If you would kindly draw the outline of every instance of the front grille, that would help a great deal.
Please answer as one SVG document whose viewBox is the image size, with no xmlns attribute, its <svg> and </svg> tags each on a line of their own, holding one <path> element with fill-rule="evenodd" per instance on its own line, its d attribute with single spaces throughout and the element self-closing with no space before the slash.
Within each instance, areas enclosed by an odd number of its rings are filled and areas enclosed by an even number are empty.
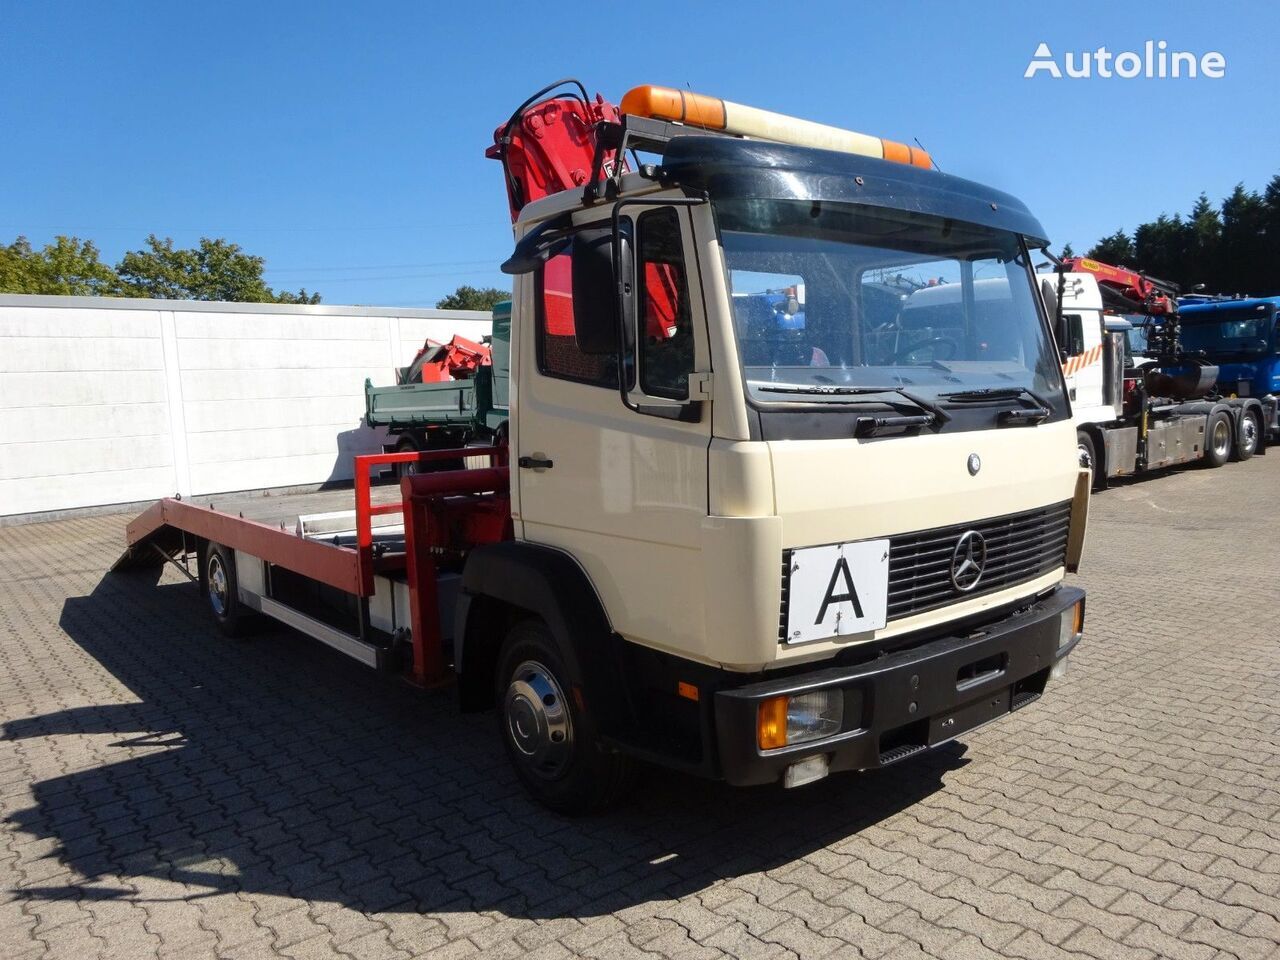
<svg viewBox="0 0 1280 960">
<path fill-rule="evenodd" d="M 891 537 L 888 603 L 888 617 L 890 621 L 940 607 L 964 598 L 986 594 L 1035 578 L 1064 564 L 1071 506 L 1069 501 L 1053 506 L 981 521 Z M 984 572 L 975 589 L 965 592 L 957 590 L 951 582 L 950 570 L 953 553 L 962 535 L 971 530 L 977 531 L 985 539 L 987 551 Z"/>
<path fill-rule="evenodd" d="M 889 537 L 890 545 L 887 621 L 892 621 L 1030 581 L 1064 564 L 1070 517 L 1070 500 L 1051 506 L 990 519 Z M 976 530 L 985 540 L 987 552 L 983 575 L 974 589 L 962 592 L 953 586 L 950 575 L 953 553 L 963 533 Z M 791 550 L 784 550 L 782 561 L 782 605 L 779 637 L 785 643 L 791 562 Z"/>
</svg>

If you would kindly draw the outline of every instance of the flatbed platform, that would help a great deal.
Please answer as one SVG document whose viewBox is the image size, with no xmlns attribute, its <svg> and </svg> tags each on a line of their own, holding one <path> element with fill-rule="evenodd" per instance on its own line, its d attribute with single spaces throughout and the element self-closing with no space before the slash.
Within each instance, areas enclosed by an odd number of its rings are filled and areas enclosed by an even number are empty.
<svg viewBox="0 0 1280 960">
<path fill-rule="evenodd" d="M 355 510 L 355 492 L 354 485 L 334 488 L 279 494 L 266 494 L 259 492 L 234 493 L 188 498 L 186 502 L 206 507 L 211 506 L 219 511 L 277 527 L 283 522 L 290 529 L 299 516 L 305 516 Z M 371 504 L 399 503 L 401 499 L 399 483 L 385 482 L 370 485 Z"/>
<path fill-rule="evenodd" d="M 458 583 L 459 536 L 463 543 L 490 542 L 510 536 L 509 476 L 505 465 L 506 447 L 475 448 L 356 456 L 353 486 L 282 494 L 244 493 L 158 500 L 127 525 L 125 551 L 111 569 L 120 570 L 173 563 L 215 597 L 215 616 L 237 607 L 279 620 L 376 669 L 411 669 L 414 681 L 425 683 L 440 679 L 446 671 L 446 646 L 452 635 L 452 602 Z M 414 463 L 420 470 L 435 461 L 455 462 L 481 456 L 501 466 L 418 473 L 394 483 L 372 480 L 388 466 Z M 453 566 L 437 566 L 446 555 L 454 558 Z M 206 572 L 209 561 L 218 569 Z"/>
</svg>

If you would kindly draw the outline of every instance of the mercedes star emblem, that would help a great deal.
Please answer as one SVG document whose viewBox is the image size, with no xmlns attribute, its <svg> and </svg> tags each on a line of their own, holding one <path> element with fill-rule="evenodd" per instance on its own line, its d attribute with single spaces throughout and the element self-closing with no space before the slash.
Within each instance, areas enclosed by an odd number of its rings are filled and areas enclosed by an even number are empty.
<svg viewBox="0 0 1280 960">
<path fill-rule="evenodd" d="M 961 536 L 953 552 L 950 567 L 950 576 L 953 586 L 963 593 L 975 588 L 981 579 L 987 560 L 987 549 L 984 537 L 976 531 L 970 530 Z"/>
</svg>

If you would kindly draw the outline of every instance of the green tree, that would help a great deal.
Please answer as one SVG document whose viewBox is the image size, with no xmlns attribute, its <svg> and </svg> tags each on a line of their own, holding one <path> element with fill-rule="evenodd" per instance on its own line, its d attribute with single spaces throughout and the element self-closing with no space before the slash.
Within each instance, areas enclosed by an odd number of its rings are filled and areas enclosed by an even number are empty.
<svg viewBox="0 0 1280 960">
<path fill-rule="evenodd" d="M 244 252 L 240 245 L 221 239 L 200 238 L 198 248 L 175 248 L 172 238 L 160 239 L 152 233 L 147 240 L 148 249 L 127 252 L 116 267 L 124 295 L 151 298 L 221 301 L 295 303 L 315 304 L 320 302 L 320 295 L 302 289 L 296 293 L 272 291 L 263 278 L 264 259 Z"/>
<path fill-rule="evenodd" d="M 436 307 L 440 309 L 490 311 L 497 303 L 511 299 L 511 292 L 495 288 L 477 288 L 467 285 L 461 285 L 452 293 L 437 301 Z"/>
<path fill-rule="evenodd" d="M 1263 193 L 1265 232 L 1264 256 L 1267 264 L 1271 266 L 1260 286 L 1254 291 L 1261 295 L 1275 295 L 1280 293 L 1280 273 L 1277 269 L 1280 265 L 1280 174 L 1276 174 L 1268 183 Z"/>
<path fill-rule="evenodd" d="M 1075 257 L 1076 255 L 1071 244 L 1067 242 L 1062 249 L 1061 255 L 1061 259 L 1066 259 Z"/>
<path fill-rule="evenodd" d="M 1142 271 L 1158 278 L 1178 282 L 1187 275 L 1192 268 L 1194 233 L 1192 226 L 1177 213 L 1172 218 L 1162 213 L 1155 221 L 1140 225 L 1134 233 L 1134 262 Z"/>
<path fill-rule="evenodd" d="M 34 250 L 26 238 L 20 235 L 9 245 L 0 247 L 0 292 L 49 295 L 100 296 L 118 295 L 120 286 L 118 278 L 110 266 L 100 261 L 98 249 L 91 241 L 60 235 L 39 251 Z"/>
<path fill-rule="evenodd" d="M 1265 245 L 1266 209 L 1262 196 L 1253 191 L 1246 191 L 1242 184 L 1237 184 L 1231 195 L 1224 199 L 1221 209 L 1222 223 L 1222 268 L 1217 278 L 1217 287 L 1222 293 L 1253 292 L 1275 281 L 1269 279 Z"/>
<path fill-rule="evenodd" d="M 1086 257 L 1114 265 L 1132 264 L 1134 257 L 1134 246 L 1133 242 L 1123 229 L 1118 229 L 1115 233 L 1103 238 L 1088 251 Z"/>
</svg>

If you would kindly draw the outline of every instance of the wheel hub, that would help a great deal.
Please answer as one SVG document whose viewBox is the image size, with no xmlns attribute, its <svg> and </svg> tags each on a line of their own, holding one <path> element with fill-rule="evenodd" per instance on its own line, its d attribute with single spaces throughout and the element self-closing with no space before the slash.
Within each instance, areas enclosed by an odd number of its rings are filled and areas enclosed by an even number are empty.
<svg viewBox="0 0 1280 960">
<path fill-rule="evenodd" d="M 1229 450 L 1230 440 L 1230 430 L 1227 421 L 1221 417 L 1214 425 L 1213 438 L 1213 445 L 1216 456 L 1225 456 Z"/>
<path fill-rule="evenodd" d="M 215 554 L 210 557 L 207 570 L 208 595 L 210 603 L 215 613 L 219 616 L 224 616 L 227 610 L 228 592 L 228 584 L 225 567 L 219 555 Z"/>
<path fill-rule="evenodd" d="M 1093 471 L 1093 459 L 1090 450 L 1081 443 L 1078 447 L 1078 451 L 1079 467 Z"/>
<path fill-rule="evenodd" d="M 1246 451 L 1252 452 L 1256 446 L 1258 435 L 1258 429 L 1256 421 L 1252 416 L 1247 416 L 1244 421 L 1242 432 L 1242 445 Z"/>
<path fill-rule="evenodd" d="M 544 779 L 553 779 L 563 772 L 568 763 L 572 748 L 572 725 L 563 692 L 550 670 L 536 661 L 524 661 L 515 670 L 505 696 L 504 715 L 508 734 L 520 760 L 527 769 Z"/>
</svg>

